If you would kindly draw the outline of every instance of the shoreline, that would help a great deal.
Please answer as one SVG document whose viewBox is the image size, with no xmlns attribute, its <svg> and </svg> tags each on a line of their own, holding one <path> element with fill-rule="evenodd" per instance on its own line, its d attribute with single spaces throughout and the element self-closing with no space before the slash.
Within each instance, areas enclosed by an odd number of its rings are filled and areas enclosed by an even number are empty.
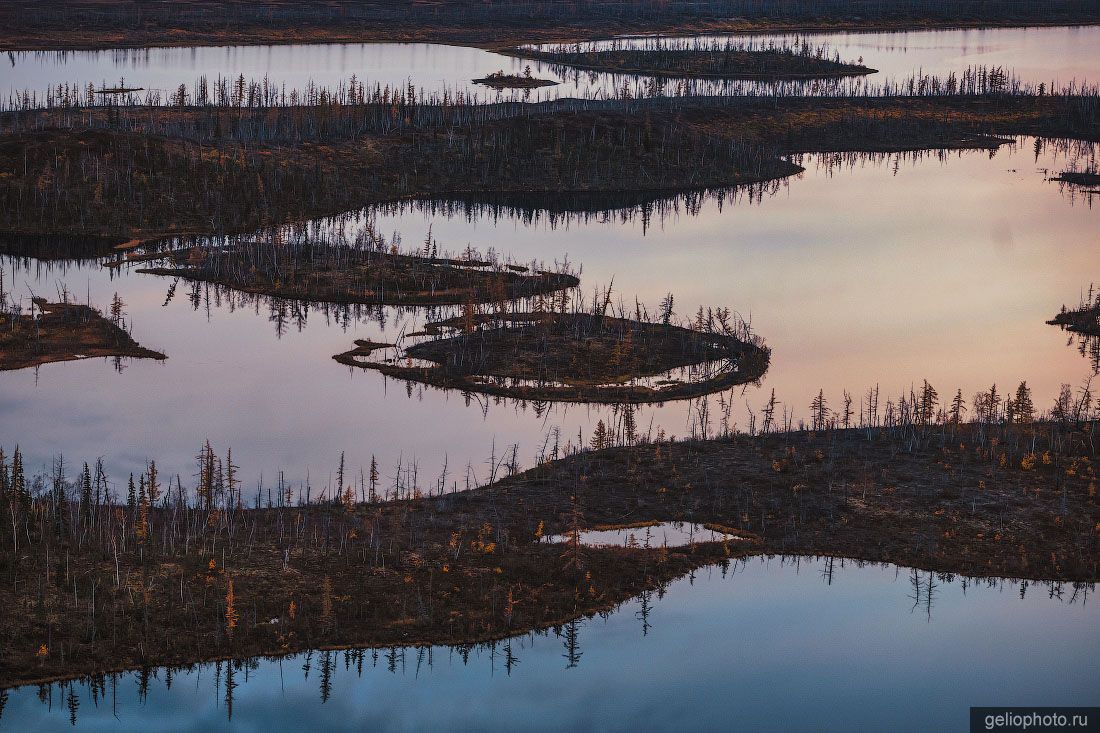
<svg viewBox="0 0 1100 733">
<path fill-rule="evenodd" d="M 55 491 L 38 497 L 19 534 L 19 564 L 12 563 L 10 534 L 0 534 L 0 558 L 12 580 L 0 589 L 0 602 L 17 610 L 0 663 L 0 687 L 48 677 L 77 676 L 108 668 L 152 666 L 219 655 L 242 656 L 337 646 L 380 646 L 477 641 L 508 637 L 609 608 L 702 565 L 748 555 L 796 555 L 847 558 L 973 576 L 1094 584 L 1100 577 L 1100 508 L 1097 504 L 1093 436 L 1100 422 L 1070 422 L 917 423 L 846 429 L 831 423 L 823 429 L 699 440 L 638 442 L 577 452 L 467 491 L 391 497 L 360 502 L 352 485 L 340 497 L 283 506 L 244 509 L 236 490 L 212 496 L 216 484 L 200 484 L 197 504 L 180 493 L 151 503 L 144 494 L 134 505 L 75 503 L 75 488 L 59 505 Z M 593 548 L 541 540 L 592 527 L 676 520 L 721 526 L 757 541 L 722 541 L 667 548 Z M 53 529 L 58 510 L 66 518 L 59 538 Z M 221 465 L 206 447 L 203 465 Z M 159 485 L 154 469 L 141 485 Z M 48 657 L 34 654 L 48 642 Z"/>
<path fill-rule="evenodd" d="M 338 45 L 396 43 L 423 43 L 475 48 L 500 54 L 515 45 L 589 42 L 638 37 L 743 35 L 750 36 L 797 34 L 814 35 L 837 33 L 908 33 L 912 32 L 1048 28 L 1082 28 L 1100 26 L 1100 17 L 1069 20 L 1013 19 L 998 21 L 983 20 L 923 21 L 854 21 L 848 20 L 809 22 L 754 21 L 739 19 L 724 22 L 666 23 L 643 27 L 628 24 L 614 29 L 593 30 L 579 28 L 567 31 L 535 27 L 486 31 L 473 29 L 453 30 L 433 28 L 391 29 L 377 28 L 349 32 L 335 28 L 308 28 L 291 34 L 270 28 L 224 34 L 167 29 L 132 40 L 133 34 L 109 35 L 110 31 L 51 31 L 16 30 L 9 34 L 0 33 L 0 52 L 66 52 L 246 46 Z"/>
<path fill-rule="evenodd" d="M 434 647 L 456 647 L 488 645 L 546 632 L 573 622 L 589 619 L 602 614 L 615 612 L 618 608 L 636 599 L 643 593 L 659 590 L 660 583 L 621 600 L 610 602 L 604 606 L 587 609 L 578 615 L 567 615 L 541 626 L 515 630 L 476 638 L 429 638 L 404 640 L 399 643 L 387 642 L 350 642 L 301 647 L 289 650 L 245 652 L 233 654 L 222 654 L 196 659 L 188 657 L 165 661 L 150 665 L 104 667 L 80 673 L 23 679 L 13 683 L 0 683 L 0 690 L 9 692 L 30 686 L 83 681 L 92 676 L 132 674 L 151 669 L 178 669 L 196 665 L 245 659 L 275 660 L 285 659 L 311 651 L 379 650 L 396 648 L 419 649 Z M 719 566 L 728 561 L 782 558 L 798 559 L 808 561 L 824 559 L 878 566 L 893 566 L 901 569 L 955 576 L 972 580 L 996 580 L 1008 582 L 1065 583 L 1093 585 L 1093 581 L 1053 581 L 1038 577 L 1023 577 L 992 574 L 986 575 L 959 574 L 928 567 L 879 561 L 855 555 L 824 555 L 809 553 L 779 553 L 757 551 L 724 556 L 717 559 L 708 559 L 686 569 L 683 574 L 666 582 L 675 582 L 696 571 Z M 697 544 L 722 544 L 713 542 Z"/>
<path fill-rule="evenodd" d="M 522 115 L 456 126 L 444 137 L 438 124 L 293 143 L 267 139 L 244 143 L 218 138 L 199 140 L 158 136 L 156 131 L 49 127 L 50 113 L 8 113 L 46 129 L 18 130 L 0 135 L 0 148 L 29 152 L 32 171 L 54 166 L 59 157 L 78 155 L 138 178 L 131 187 L 111 187 L 102 204 L 90 205 L 100 195 L 95 183 L 58 168 L 56 186 L 34 200 L 29 194 L 37 179 L 12 157 L 7 170 L 0 170 L 0 201 L 9 202 L 0 232 L 27 237 L 79 233 L 148 240 L 204 232 L 209 235 L 242 233 L 378 205 L 430 199 L 529 199 L 533 196 L 615 197 L 631 191 L 657 197 L 778 181 L 803 171 L 788 158 L 799 153 L 858 152 L 874 153 L 942 149 L 987 149 L 1006 143 L 1005 134 L 1099 140 L 1095 124 L 1088 121 L 1095 99 L 1048 96 L 944 96 L 915 98 L 793 98 L 776 102 L 747 100 L 727 105 L 701 101 L 652 100 L 591 104 L 575 110 L 567 104 L 536 105 Z M 219 108 L 126 108 L 124 114 L 141 116 L 144 125 L 229 123 L 228 112 Z M 319 113 L 312 108 L 294 107 L 273 111 L 288 120 Z M 130 199 L 140 193 L 144 201 L 181 200 L 185 206 L 134 206 Z M 250 201 L 266 189 L 259 206 L 230 208 L 226 201 Z M 348 116 L 377 114 L 371 106 L 346 110 Z M 180 172 L 169 181 L 155 171 L 174 168 Z M 356 185 L 339 185 L 339 175 Z"/>
</svg>

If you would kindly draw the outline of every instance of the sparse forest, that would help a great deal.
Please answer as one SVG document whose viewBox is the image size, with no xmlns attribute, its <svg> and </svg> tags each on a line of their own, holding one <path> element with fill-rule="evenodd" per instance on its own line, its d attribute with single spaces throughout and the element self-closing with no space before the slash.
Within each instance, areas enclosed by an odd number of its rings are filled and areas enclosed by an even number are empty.
<svg viewBox="0 0 1100 733">
<path fill-rule="evenodd" d="M 304 107 L 292 96 L 239 80 L 234 89 L 211 94 L 203 106 L 83 104 L 84 90 L 67 102 L 64 88 L 43 108 L 0 113 L 0 232 L 25 236 L 88 234 L 150 241 L 169 235 L 242 233 L 381 202 L 430 197 L 690 191 L 750 184 L 788 176 L 801 170 L 783 156 L 813 151 L 887 151 L 996 145 L 991 135 L 1029 134 L 1089 140 L 1100 140 L 1100 98 L 1094 88 L 1049 89 L 1020 84 L 1002 69 L 975 69 L 950 78 L 914 77 L 889 93 L 822 98 L 721 96 L 704 98 L 684 96 L 548 102 L 484 104 L 445 99 L 421 100 L 414 90 L 367 90 L 351 85 L 331 92 L 313 89 Z"/>
<path fill-rule="evenodd" d="M 264 656 L 317 672 L 322 704 L 331 698 L 337 666 L 431 664 L 434 645 L 463 658 L 481 648 L 511 676 L 524 635 L 556 635 L 556 676 L 579 667 L 581 620 L 629 608 L 652 660 L 681 654 L 683 637 L 653 638 L 650 603 L 679 579 L 768 559 L 824 558 L 821 579 L 831 586 L 834 562 L 889 564 L 914 602 L 875 607 L 867 585 L 848 627 L 869 618 L 900 638 L 935 642 L 936 661 L 880 650 L 873 661 L 929 668 L 942 688 L 956 683 L 944 647 L 984 618 L 955 608 L 947 631 L 931 625 L 934 592 L 957 575 L 1026 596 L 1028 584 L 1086 599 L 1099 579 L 1100 294 L 1093 288 L 1042 325 L 1087 261 L 1100 126 L 1100 86 L 1080 72 L 1096 59 L 1068 29 L 1059 37 L 1086 59 L 1066 59 L 1014 30 L 1004 48 L 966 28 L 1100 24 L 1098 0 L 514 0 L 56 0 L 12 0 L 0 6 L 0 37 L 13 77 L 0 92 L 0 550 L 0 717 L 12 698 L 28 721 L 27 691 L 78 724 L 77 679 L 98 707 L 130 675 L 143 705 L 156 676 L 214 669 L 218 703 L 233 722 L 236 687 Z M 782 615 L 785 648 L 760 665 L 745 645 L 732 656 L 768 689 L 810 673 L 868 689 L 844 670 L 827 614 L 741 588 L 677 610 L 675 629 L 718 640 L 714 607 L 746 629 Z M 694 670 L 660 671 L 586 691 L 650 714 L 658 707 L 639 682 L 657 682 L 689 707 Z M 1073 644 L 1096 616 L 1055 617 L 1013 610 L 1005 615 L 1050 632 L 1035 643 Z M 332 46 L 246 62 L 231 44 L 373 43 L 384 50 Z M 155 62 L 156 47 L 203 45 L 219 56 Z M 837 385 L 882 379 L 908 387 L 851 393 Z M 886 31 L 819 43 L 813 32 Z M 944 393 L 913 374 L 965 385 Z M 581 700 L 573 674 L 558 705 Z M 415 708 L 396 686 L 372 691 Z M 95 358 L 110 361 L 43 369 L 46 363 Z M 729 667 L 702 670 L 729 687 Z M 744 720 L 732 707 L 711 720 Z"/>
<path fill-rule="evenodd" d="M 427 41 L 492 47 L 533 41 L 566 42 L 634 33 L 702 33 L 774 30 L 895 29 L 1084 24 L 1100 22 L 1100 12 L 1091 0 L 1054 0 L 1040 5 L 1022 0 L 961 0 L 948 4 L 926 0 L 789 0 L 779 4 L 765 0 L 521 0 L 370 1 L 268 0 L 257 2 L 214 0 L 200 4 L 156 0 L 139 4 L 128 0 L 63 0 L 44 7 L 33 0 L 7 2 L 0 17 L 0 40 L 6 48 L 28 49 L 129 47 L 155 45 L 208 45 L 306 42 Z"/>
<path fill-rule="evenodd" d="M 484 77 L 472 80 L 475 83 L 499 90 L 508 89 L 531 89 L 548 86 L 553 86 L 558 83 L 552 80 L 534 77 L 531 72 L 530 66 L 526 66 L 524 75 L 508 74 L 503 71 L 494 72 Z"/>
<path fill-rule="evenodd" d="M 842 62 L 838 54 L 826 45 L 814 45 L 808 40 L 781 43 L 757 41 L 722 41 L 710 39 L 674 40 L 658 38 L 637 44 L 618 40 L 603 44 L 580 44 L 517 48 L 507 52 L 515 56 L 543 62 L 561 76 L 573 70 L 678 78 L 783 80 L 818 79 L 871 74 L 876 71 L 858 63 Z"/>
<path fill-rule="evenodd" d="M 1064 305 L 1059 313 L 1048 323 L 1062 326 L 1065 330 L 1092 336 L 1100 336 L 1100 291 L 1090 284 L 1087 295 L 1083 294 L 1080 304 L 1073 308 L 1068 308 Z"/>
<path fill-rule="evenodd" d="M 1074 308 L 1067 308 L 1064 304 L 1061 310 L 1048 324 L 1057 325 L 1071 334 L 1071 342 L 1076 336 L 1078 352 L 1089 360 L 1094 374 L 1100 374 L 1100 294 L 1094 285 L 1089 285 L 1087 295 L 1083 293 L 1080 303 Z"/>
<path fill-rule="evenodd" d="M 228 449 L 223 457 L 205 443 L 197 455 L 195 482 L 160 474 L 152 460 L 140 476 L 108 477 L 102 466 L 58 457 L 48 475 L 28 476 L 19 447 L 0 459 L 0 508 L 9 528 L 0 534 L 0 600 L 17 612 L 5 628 L 0 680 L 5 685 L 121 669 L 322 647 L 485 641 L 556 625 L 621 602 L 704 564 L 755 553 L 825 555 L 905 564 L 942 572 L 1094 583 L 1100 573 L 1096 462 L 1097 402 L 1089 386 L 1064 389 L 1052 407 L 1040 413 L 1025 382 L 1007 393 L 994 386 L 968 399 L 960 393 L 946 401 L 926 381 L 919 390 L 880 402 L 878 388 L 831 406 L 823 393 L 810 404 L 810 424 L 794 425 L 792 410 L 772 397 L 746 435 L 731 432 L 685 441 L 632 428 L 632 407 L 623 407 L 618 424 L 599 424 L 588 445 L 548 445 L 537 468 L 516 473 L 509 454 L 491 456 L 487 484 L 462 490 L 445 475 L 425 484 L 407 472 L 386 479 L 376 462 L 357 472 L 340 460 L 332 481 L 321 487 L 279 481 L 248 488 Z M 582 528 L 671 520 L 703 523 L 754 541 L 710 542 L 677 548 L 589 548 L 574 542 L 546 543 L 550 534 L 576 538 Z"/>
</svg>

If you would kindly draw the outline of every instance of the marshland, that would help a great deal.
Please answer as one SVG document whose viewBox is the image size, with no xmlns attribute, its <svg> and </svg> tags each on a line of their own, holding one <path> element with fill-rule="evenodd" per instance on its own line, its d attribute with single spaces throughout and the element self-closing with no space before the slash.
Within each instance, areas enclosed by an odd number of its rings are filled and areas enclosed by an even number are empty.
<svg viewBox="0 0 1100 733">
<path fill-rule="evenodd" d="M 522 75 L 514 74 L 507 74 L 502 70 L 491 73 L 484 77 L 472 80 L 474 84 L 484 85 L 497 90 L 510 89 L 531 89 L 548 86 L 554 86 L 558 82 L 548 79 L 543 79 L 532 76 L 529 65 Z"/>
<path fill-rule="evenodd" d="M 116 296 L 112 302 L 109 318 L 90 306 L 68 302 L 67 297 L 60 302 L 50 303 L 43 298 L 32 298 L 28 312 L 24 313 L 19 302 L 8 303 L 4 293 L 0 289 L 0 304 L 4 308 L 0 313 L 0 370 L 24 369 L 50 363 L 97 357 L 112 357 L 117 370 L 121 370 L 121 358 L 145 358 L 163 360 L 165 355 L 137 345 L 125 328 L 123 302 Z"/>
<path fill-rule="evenodd" d="M 460 24 L 449 1 L 427 15 L 362 4 L 340 16 L 311 3 L 201 11 L 150 4 L 144 22 L 111 34 L 128 6 L 62 4 L 55 19 L 21 6 L 0 89 L 0 258 L 6 309 L 41 330 L 54 300 L 119 343 L 156 352 L 37 365 L 0 374 L 0 595 L 5 609 L 0 726 L 142 728 L 157 714 L 184 725 L 350 725 L 389 720 L 404 726 L 503 728 L 506 720 L 585 728 L 676 718 L 717 728 L 732 715 L 766 729 L 775 704 L 794 705 L 806 724 L 890 726 L 920 690 L 943 706 L 911 708 L 913 727 L 953 727 L 993 677 L 1007 696 L 1089 705 L 1096 670 L 1092 594 L 1100 556 L 1096 491 L 1097 363 L 1082 334 L 1045 325 L 1067 303 L 1055 322 L 1089 318 L 1096 214 L 1086 193 L 1099 139 L 1096 34 L 1085 4 L 984 3 L 987 25 L 1051 24 L 1053 28 L 913 29 L 973 25 L 974 8 L 863 7 L 862 33 L 837 33 L 851 7 L 790 4 L 779 18 L 702 2 L 673 22 L 661 3 L 580 3 L 572 16 L 553 6 L 478 4 Z M 665 78 L 690 50 L 706 63 L 771 63 L 767 53 L 878 70 L 875 74 L 811 80 Z M 531 49 L 655 56 L 665 69 L 568 69 L 517 54 Z M 500 91 L 472 83 L 496 73 L 555 84 Z M 569 702 L 592 696 L 627 703 L 545 708 L 547 684 Z M 388 43 L 371 43 L 379 12 L 393 21 Z M 277 44 L 144 49 L 158 38 L 170 44 Z M 873 652 L 854 628 L 882 630 Z M 69 338 L 57 353 L 90 356 Z M 491 40 L 478 15 L 498 13 Z M 54 37 L 64 50 L 28 51 Z"/>
<path fill-rule="evenodd" d="M 812 46 L 807 40 L 797 45 L 751 42 L 736 44 L 728 39 L 724 41 L 695 39 L 690 42 L 658 39 L 639 45 L 628 42 L 583 47 L 579 44 L 515 49 L 512 53 L 519 57 L 537 60 L 557 68 L 560 74 L 572 69 L 617 74 L 626 74 L 672 78 L 786 80 L 820 79 L 871 74 L 877 71 L 858 63 L 842 62 L 837 52 L 830 58 L 827 46 Z"/>
<path fill-rule="evenodd" d="M 760 381 L 767 369 L 769 353 L 762 340 L 725 308 L 711 308 L 686 328 L 672 323 L 673 296 L 667 296 L 653 321 L 637 306 L 634 319 L 610 313 L 611 290 L 595 297 L 591 312 L 574 302 L 571 310 L 566 298 L 536 301 L 536 312 L 478 312 L 470 306 L 459 317 L 426 325 L 424 335 L 443 335 L 417 341 L 392 358 L 381 361 L 363 361 L 379 347 L 373 344 L 359 345 L 356 349 L 333 357 L 341 364 L 375 370 L 389 377 L 454 390 L 536 402 L 634 404 L 689 399 L 729 390 L 737 385 Z M 414 361 L 428 366 L 413 366 Z"/>
<path fill-rule="evenodd" d="M 401 306 L 497 303 L 554 293 L 576 287 L 580 281 L 567 271 L 550 272 L 512 263 L 473 258 L 471 249 L 464 255 L 447 256 L 429 231 L 419 251 L 402 254 L 397 240 L 388 240 L 368 226 L 355 234 L 354 240 L 311 239 L 299 233 L 297 238 L 283 239 L 281 231 L 270 234 L 266 240 L 236 240 L 221 246 L 182 246 L 129 256 L 126 261 L 168 260 L 164 265 L 137 268 L 136 272 L 221 284 L 240 291 L 303 301 Z"/>
</svg>

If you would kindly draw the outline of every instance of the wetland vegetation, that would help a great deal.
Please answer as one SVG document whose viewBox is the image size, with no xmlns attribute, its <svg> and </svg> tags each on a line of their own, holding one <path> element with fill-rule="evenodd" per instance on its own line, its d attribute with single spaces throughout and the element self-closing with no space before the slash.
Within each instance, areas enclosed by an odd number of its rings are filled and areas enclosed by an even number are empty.
<svg viewBox="0 0 1100 733">
<path fill-rule="evenodd" d="M 557 82 L 532 76 L 529 65 L 523 75 L 509 74 L 502 71 L 494 72 L 484 77 L 472 80 L 476 84 L 480 84 L 495 89 L 531 89 L 548 86 L 555 86 Z"/>
<path fill-rule="evenodd" d="M 200 5 L 159 0 L 137 4 L 123 0 L 62 0 L 45 7 L 33 0 L 15 0 L 4 5 L 0 20 L 0 42 L 5 48 L 26 49 L 139 47 L 155 45 L 199 45 L 356 42 L 361 41 L 423 41 L 497 47 L 533 42 L 565 42 L 640 33 L 670 34 L 792 30 L 869 30 L 1087 24 L 1100 22 L 1100 12 L 1090 0 L 1055 0 L 1040 5 L 1020 0 L 961 0 L 949 4 L 919 0 L 799 0 L 778 5 L 758 0 L 584 0 L 576 2 L 449 0 L 427 3 L 416 0 L 351 2 L 265 0 L 246 3 L 233 0 L 214 0 Z"/>
<path fill-rule="evenodd" d="M 172 445 L 203 439 L 190 471 L 131 446 L 116 391 L 93 414 L 47 401 L 49 389 L 94 391 L 97 376 L 77 365 L 49 385 L 4 382 L 0 466 L 0 715 L 12 686 L 35 684 L 51 705 L 55 680 L 85 679 L 96 700 L 129 669 L 141 679 L 213 661 L 231 718 L 236 674 L 255 656 L 321 655 L 322 701 L 327 701 L 338 649 L 349 666 L 382 649 L 501 647 L 511 675 L 513 639 L 525 634 L 560 633 L 568 669 L 578 666 L 577 622 L 652 596 L 707 566 L 725 570 L 752 557 L 827 558 L 827 576 L 841 559 L 910 567 L 915 601 L 931 618 L 935 577 L 1009 578 L 1088 595 L 1100 575 L 1100 520 L 1096 468 L 1100 405 L 1090 380 L 1035 397 L 1028 382 L 942 396 L 927 380 L 880 402 L 880 389 L 826 396 L 828 385 L 798 407 L 782 403 L 764 381 L 784 359 L 835 365 L 824 351 L 871 362 L 890 349 L 880 330 L 874 349 L 835 337 L 875 308 L 954 319 L 943 292 L 873 301 L 871 282 L 900 280 L 863 249 L 792 281 L 764 276 L 759 262 L 775 257 L 796 274 L 808 251 L 788 229 L 803 213 L 748 231 L 763 253 L 738 242 L 740 219 L 709 249 L 687 247 L 692 221 L 672 247 L 622 249 L 606 232 L 571 232 L 572 217 L 641 211 L 643 237 L 655 212 L 699 211 L 705 201 L 760 201 L 816 161 L 824 179 L 860 160 L 896 161 L 923 151 L 979 150 L 991 157 L 1033 135 L 1035 169 L 1046 147 L 1077 153 L 1043 170 L 1039 185 L 1095 186 L 1095 144 L 1100 142 L 1100 89 L 1075 78 L 1026 82 L 1000 64 L 878 80 L 860 55 L 805 40 L 717 40 L 699 33 L 1100 22 L 1095 2 L 872 0 L 703 0 L 352 2 L 285 1 L 184 3 L 63 0 L 48 9 L 20 0 L 0 9 L 0 41 L 12 49 L 317 40 L 442 40 L 494 48 L 567 75 L 608 75 L 615 83 L 575 97 L 528 102 L 530 89 L 559 83 L 531 73 L 461 69 L 482 91 L 348 80 L 295 87 L 235 70 L 170 85 L 82 80 L 41 91 L 9 89 L 0 116 L 0 371 L 104 355 L 121 375 L 124 358 L 166 359 L 132 339 L 126 305 L 116 292 L 106 316 L 91 307 L 93 285 L 134 289 L 154 332 L 197 351 L 198 389 L 177 372 L 127 379 L 141 431 L 162 433 Z M 669 293 L 654 310 L 615 289 L 617 270 L 585 284 L 561 248 L 519 247 L 543 220 L 561 240 L 615 249 L 612 262 L 637 278 L 638 261 L 663 294 L 665 269 L 693 254 L 686 308 Z M 776 351 L 750 325 L 762 287 L 806 306 L 797 314 L 826 336 L 799 350 Z M 225 434 L 276 443 L 291 462 L 323 443 L 333 454 L 327 475 L 269 465 L 245 476 Z M 1100 367 L 1100 298 L 1093 290 L 1053 318 Z M 1016 255 L 1022 230 L 975 203 L 967 242 L 993 241 L 995 261 Z M 349 461 L 330 436 L 375 451 L 373 427 L 399 440 L 396 466 Z M 411 247 L 378 231 L 377 214 L 420 216 L 428 235 Z M 139 412 L 157 391 L 171 391 L 200 432 L 172 433 L 176 415 Z M 464 213 L 470 226 L 444 250 L 433 233 L 435 212 Z M 79 305 L 50 269 L 88 265 L 87 305 Z M 509 430 L 532 416 L 543 434 L 529 463 Z M 493 443 L 483 464 L 460 442 L 480 418 Z M 249 358 L 237 376 L 206 330 L 217 319 L 221 337 Z M 96 450 L 81 456 L 59 437 L 71 426 L 97 433 Z M 264 351 L 252 330 L 266 315 L 282 351 Z M 838 330 L 823 301 L 860 299 Z M 861 216 L 854 201 L 832 201 L 819 220 Z M 715 277 L 730 307 L 697 307 Z M 932 362 L 955 345 L 939 333 L 922 344 Z M 378 409 L 392 378 L 404 383 L 398 408 Z M 45 404 L 51 419 L 45 439 L 25 416 Z M 441 470 L 430 477 L 414 450 L 426 444 Z M 299 375 L 286 366 L 298 352 L 316 357 Z M 338 399 L 313 403 L 315 385 L 334 386 Z M 719 269 L 723 249 L 744 253 L 736 268 Z M 866 295 L 839 274 L 866 270 Z M 266 423 L 250 414 L 259 401 L 277 405 Z M 68 682 L 61 687 L 74 726 L 78 704 Z M 586 411 L 587 430 L 553 422 Z M 489 422 L 489 404 L 502 406 L 512 422 Z M 958 292 L 951 271 L 926 278 Z M 699 86 L 710 80 L 752 80 L 761 84 Z M 496 231 L 496 218 L 516 217 L 513 232 Z M 657 37 L 601 40 L 615 34 L 654 32 Z M 277 441 L 282 420 L 301 438 Z M 311 311 L 333 329 L 305 328 Z M 138 470 L 114 472 L 116 453 Z M 42 287 L 58 288 L 58 303 L 38 296 Z"/>
<path fill-rule="evenodd" d="M 388 241 L 368 225 L 356 235 L 354 241 L 315 239 L 299 234 L 286 239 L 277 230 L 264 241 L 238 238 L 226 245 L 182 247 L 168 253 L 154 252 L 141 258 L 171 260 L 167 266 L 140 268 L 138 272 L 215 283 L 246 292 L 294 300 L 402 306 L 501 302 L 541 295 L 578 286 L 579 280 L 567 271 L 551 272 L 503 261 L 477 259 L 472 250 L 459 257 L 440 253 L 430 231 L 419 252 L 401 253 L 397 239 Z"/>
<path fill-rule="evenodd" d="M 480 314 L 470 307 L 459 317 L 428 325 L 428 333 L 458 332 L 453 335 L 419 341 L 389 360 L 363 361 L 375 349 L 360 347 L 333 357 L 342 364 L 374 370 L 393 378 L 450 389 L 539 402 L 645 403 L 689 399 L 723 391 L 737 385 L 759 381 L 766 371 L 771 353 L 745 323 L 727 309 L 700 311 L 695 322 L 686 327 L 671 323 L 673 299 L 669 295 L 654 320 L 638 304 L 632 319 L 622 310 L 611 313 L 611 290 L 597 296 L 588 312 L 581 301 L 570 303 L 567 297 L 537 300 L 535 312 L 498 311 Z M 414 366 L 413 362 L 430 363 L 426 366 Z"/>
<path fill-rule="evenodd" d="M 1094 286 L 1090 286 L 1087 295 L 1083 294 L 1080 304 L 1072 309 L 1064 305 L 1061 310 L 1052 320 L 1048 321 L 1049 324 L 1062 326 L 1067 331 L 1093 336 L 1100 336 L 1100 294 Z"/>
<path fill-rule="evenodd" d="M 1073 309 L 1063 305 L 1061 311 L 1047 323 L 1051 325 L 1057 325 L 1071 334 L 1070 343 L 1076 338 L 1076 346 L 1081 355 L 1089 360 L 1094 374 L 1100 374 L 1100 292 L 1096 291 L 1095 286 L 1090 285 L 1087 295 L 1083 293 L 1079 304 Z"/>
<path fill-rule="evenodd" d="M 0 287 L 0 371 L 36 367 L 44 364 L 96 357 L 114 357 L 117 369 L 121 369 L 121 357 L 163 360 L 166 355 L 140 346 L 125 329 L 123 303 L 116 295 L 109 317 L 104 317 L 100 312 L 89 306 L 68 302 L 49 303 L 43 298 L 36 297 L 31 300 L 29 310 L 26 314 L 18 301 L 9 301 Z"/>
<path fill-rule="evenodd" d="M 481 642 L 552 626 L 608 608 L 703 565 L 758 553 L 825 555 L 898 563 L 941 572 L 1095 583 L 1099 572 L 1100 514 L 1096 494 L 1097 403 L 1089 387 L 1065 388 L 1051 409 L 1038 412 L 1026 383 L 1006 395 L 993 387 L 968 401 L 960 394 L 943 404 L 928 383 L 883 405 L 873 388 L 855 406 L 848 395 L 837 411 L 821 396 L 811 405 L 812 423 L 801 429 L 766 406 L 752 432 L 684 441 L 631 428 L 627 406 L 618 425 L 600 425 L 587 446 L 548 446 L 538 467 L 516 472 L 509 455 L 494 455 L 486 484 L 455 492 L 446 474 L 427 487 L 408 472 L 384 483 L 376 463 L 356 473 L 342 461 L 324 486 L 280 481 L 251 490 L 241 483 L 231 450 L 222 457 L 205 443 L 197 456 L 197 482 L 185 488 L 180 477 L 162 476 L 152 460 L 142 474 L 120 481 L 107 476 L 101 463 L 73 464 L 58 456 L 49 475 L 28 476 L 19 449 L 0 461 L 0 499 L 8 527 L 0 537 L 0 600 L 17 612 L 5 629 L 0 681 L 5 685 L 121 669 L 314 648 Z M 589 547 L 580 541 L 582 531 L 671 521 L 705 523 L 719 538 L 682 545 Z"/>
<path fill-rule="evenodd" d="M 1092 87 L 1052 90 L 1018 83 L 1005 70 L 984 68 L 945 78 L 915 77 L 874 94 L 834 97 L 665 97 L 474 105 L 445 96 L 425 100 L 413 90 L 367 89 L 360 84 L 290 93 L 241 80 L 179 90 L 182 106 L 167 103 L 86 105 L 86 89 L 59 89 L 44 109 L 19 109 L 0 113 L 0 232 L 27 237 L 80 234 L 147 241 L 173 235 L 242 233 L 377 203 L 428 197 L 668 193 L 738 186 L 779 179 L 802 170 L 788 159 L 791 154 L 828 151 L 890 151 L 941 148 L 986 148 L 1003 143 L 1003 135 L 1027 134 L 1095 141 L 1100 98 Z"/>
<path fill-rule="evenodd" d="M 546 63 L 560 75 L 575 70 L 675 78 L 714 79 L 749 79 L 770 81 L 820 79 L 871 74 L 876 71 L 858 63 L 842 62 L 835 52 L 830 54 L 826 45 L 813 45 L 807 40 L 785 43 L 705 39 L 673 40 L 658 38 L 645 41 L 640 45 L 625 41 L 614 41 L 608 44 L 581 44 L 518 48 L 509 52 L 519 57 Z"/>
</svg>

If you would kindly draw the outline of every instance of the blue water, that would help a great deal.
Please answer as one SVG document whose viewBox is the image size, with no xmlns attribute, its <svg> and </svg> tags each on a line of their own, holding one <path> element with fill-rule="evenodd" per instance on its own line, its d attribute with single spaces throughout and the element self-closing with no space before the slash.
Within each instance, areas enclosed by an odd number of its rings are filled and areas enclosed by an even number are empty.
<svg viewBox="0 0 1100 733">
<path fill-rule="evenodd" d="M 574 664 L 569 663 L 566 627 L 469 650 L 441 647 L 362 651 L 362 672 L 355 652 L 321 652 L 236 663 L 231 715 L 226 700 L 227 663 L 173 671 L 169 688 L 165 669 L 152 673 L 144 700 L 134 672 L 106 682 L 106 697 L 95 704 L 85 683 L 42 692 L 35 686 L 10 691 L 0 728 L 15 730 L 70 730 L 69 691 L 77 696 L 76 729 L 121 731 L 444 730 L 966 730 L 970 705 L 1100 705 L 1100 637 L 1095 633 L 1100 615 L 1088 589 L 1062 585 L 953 578 L 887 565 L 861 565 L 827 560 L 772 557 L 707 568 L 670 584 L 663 593 L 632 600 L 608 615 L 577 622 Z M 514 662 L 508 670 L 506 643 Z"/>
</svg>

